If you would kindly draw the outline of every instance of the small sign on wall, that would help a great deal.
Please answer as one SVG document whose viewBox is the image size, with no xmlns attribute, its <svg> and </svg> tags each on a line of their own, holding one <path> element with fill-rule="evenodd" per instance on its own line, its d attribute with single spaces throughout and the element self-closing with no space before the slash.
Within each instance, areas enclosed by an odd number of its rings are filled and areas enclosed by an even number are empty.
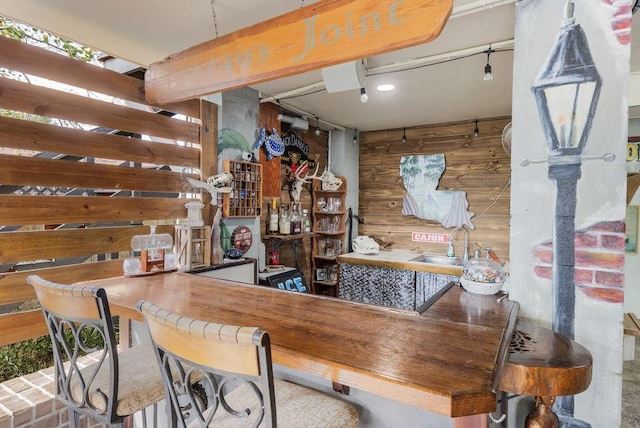
<svg viewBox="0 0 640 428">
<path fill-rule="evenodd" d="M 450 239 L 450 234 L 431 233 L 417 232 L 412 232 L 412 241 L 417 242 L 441 243 L 448 243 Z"/>
<path fill-rule="evenodd" d="M 629 137 L 627 145 L 627 155 L 626 157 L 627 173 L 636 173 L 640 172 L 640 137 Z"/>
</svg>

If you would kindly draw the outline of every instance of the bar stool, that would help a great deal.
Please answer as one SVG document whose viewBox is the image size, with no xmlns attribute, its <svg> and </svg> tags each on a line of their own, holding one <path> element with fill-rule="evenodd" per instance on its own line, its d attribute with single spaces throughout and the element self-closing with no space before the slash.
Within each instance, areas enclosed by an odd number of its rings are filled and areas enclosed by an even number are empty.
<svg viewBox="0 0 640 428">
<path fill-rule="evenodd" d="M 174 427 L 186 428 L 223 427 L 327 427 L 354 428 L 358 426 L 358 414 L 352 406 L 338 399 L 305 387 L 273 378 L 269 333 L 256 327 L 244 327 L 200 321 L 172 313 L 149 302 L 140 301 L 137 307 L 144 315 L 165 382 L 169 413 Z M 194 378 L 202 378 L 201 383 L 213 398 L 204 402 L 191 387 Z M 181 379 L 171 381 L 177 376 Z"/>
<path fill-rule="evenodd" d="M 500 390 L 521 395 L 534 396 L 536 405 L 526 419 L 525 428 L 556 428 L 559 423 L 557 415 L 552 411 L 552 406 L 557 396 L 577 394 L 587 389 L 591 381 L 592 371 L 592 357 L 589 351 L 581 345 L 565 336 L 528 322 L 518 320 L 509 349 L 509 353 L 500 380 Z"/>
<path fill-rule="evenodd" d="M 33 287 L 42 308 L 52 342 L 56 381 L 56 398 L 67 406 L 71 428 L 80 427 L 80 415 L 86 415 L 102 423 L 123 425 L 124 419 L 143 410 L 143 426 L 147 426 L 144 410 L 165 398 L 162 377 L 153 363 L 155 357 L 151 344 L 137 346 L 118 352 L 113 324 L 106 294 L 104 288 L 65 285 L 48 281 L 36 275 L 30 275 L 26 280 Z M 78 364 L 78 358 L 87 353 L 97 353 L 98 362 L 82 367 Z M 104 348 L 92 347 L 87 344 L 87 336 L 97 335 L 104 341 Z"/>
</svg>

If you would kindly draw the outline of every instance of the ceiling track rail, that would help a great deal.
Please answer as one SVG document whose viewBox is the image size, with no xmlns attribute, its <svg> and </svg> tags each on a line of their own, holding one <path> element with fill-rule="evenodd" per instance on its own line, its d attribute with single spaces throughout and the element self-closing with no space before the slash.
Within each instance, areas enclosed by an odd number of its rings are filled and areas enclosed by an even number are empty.
<svg viewBox="0 0 640 428">
<path fill-rule="evenodd" d="M 370 68 L 367 69 L 367 75 L 372 75 L 384 73 L 397 72 L 440 62 L 453 60 L 485 52 L 487 48 L 485 43 L 482 45 L 434 55 L 402 61 Z M 302 87 L 271 95 L 260 99 L 260 103 L 277 102 L 284 107 L 305 117 L 315 118 L 315 114 L 282 103 L 283 99 L 304 94 L 307 92 L 325 88 L 325 84 L 322 80 Z M 515 0 L 477 0 L 453 8 L 450 19 L 461 17 L 517 2 Z M 514 45 L 514 39 L 491 43 L 491 47 L 496 50 L 511 49 Z M 334 129 L 344 130 L 346 127 L 320 119 L 321 122 Z"/>
</svg>

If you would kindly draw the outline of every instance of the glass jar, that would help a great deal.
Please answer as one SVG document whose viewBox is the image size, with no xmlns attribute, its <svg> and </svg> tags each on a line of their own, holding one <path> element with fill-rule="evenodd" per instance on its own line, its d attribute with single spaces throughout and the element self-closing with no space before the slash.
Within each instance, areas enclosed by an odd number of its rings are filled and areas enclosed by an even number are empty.
<svg viewBox="0 0 640 428">
<path fill-rule="evenodd" d="M 502 288 L 505 279 L 505 275 L 501 265 L 493 260 L 489 257 L 490 249 L 487 249 L 487 257 L 482 259 L 479 255 L 479 251 L 477 249 L 474 257 L 465 263 L 460 281 L 465 290 L 477 294 L 491 295 L 497 293 Z"/>
<path fill-rule="evenodd" d="M 161 234 L 156 234 L 155 231 L 156 225 L 150 225 L 150 234 L 146 235 L 136 235 L 131 238 L 131 247 L 133 251 L 152 250 L 169 249 L 173 247 L 173 237 L 170 235 L 165 233 Z"/>
</svg>

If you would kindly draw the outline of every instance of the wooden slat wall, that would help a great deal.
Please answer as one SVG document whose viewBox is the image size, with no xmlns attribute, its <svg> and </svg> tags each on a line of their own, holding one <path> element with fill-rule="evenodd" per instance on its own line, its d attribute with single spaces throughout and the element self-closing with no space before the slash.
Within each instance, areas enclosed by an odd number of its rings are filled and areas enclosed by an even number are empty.
<svg viewBox="0 0 640 428">
<path fill-rule="evenodd" d="M 502 261 L 507 261 L 509 253 L 510 158 L 502 147 L 501 136 L 504 126 L 510 122 L 509 118 L 482 119 L 478 125 L 480 132 L 478 137 L 473 138 L 474 122 L 465 122 L 406 128 L 407 144 L 401 144 L 403 129 L 359 133 L 360 175 L 359 216 L 364 218 L 365 223 L 360 226 L 360 234 L 369 235 L 390 248 L 414 249 L 437 254 L 446 254 L 446 245 L 411 242 L 411 232 L 449 233 L 452 229 L 446 229 L 439 223 L 410 216 L 402 216 L 402 201 L 406 192 L 398 170 L 401 156 L 412 155 L 445 153 L 446 168 L 439 184 L 438 190 L 465 190 L 469 204 L 468 210 L 477 216 L 472 219 L 475 229 L 470 231 L 470 254 L 476 248 L 491 247 Z M 463 232 L 458 232 L 455 239 L 457 252 L 461 255 Z M 486 210 L 485 214 L 479 217 Z"/>
<path fill-rule="evenodd" d="M 0 40 L 0 64 L 7 69 L 37 76 L 45 76 L 54 81 L 71 85 L 139 103 L 146 104 L 144 81 L 136 78 L 115 73 L 45 50 L 37 51 L 38 61 L 33 60 L 34 51 L 32 46 L 3 36 Z M 199 117 L 200 103 L 198 99 L 167 105 L 160 105 L 156 107 L 195 118 Z"/>
<path fill-rule="evenodd" d="M 141 225 L 143 221 L 159 222 L 157 233 L 173 233 L 173 221 L 186 217 L 185 177 L 200 175 L 183 173 L 183 168 L 200 169 L 216 160 L 201 160 L 201 143 L 215 147 L 217 131 L 217 108 L 208 104 L 203 109 L 207 116 L 206 132 L 200 133 L 201 102 L 197 100 L 165 106 L 146 106 L 143 81 L 82 62 L 0 36 L 0 67 L 50 80 L 119 99 L 114 103 L 82 96 L 83 91 L 41 87 L 8 78 L 0 78 L 0 108 L 43 117 L 39 122 L 0 116 L 0 190 L 25 189 L 20 193 L 0 194 L 0 264 L 5 272 L 0 272 L 0 346 L 38 336 L 46 332 L 41 312 L 4 313 L 10 308 L 35 298 L 32 288 L 26 284 L 26 276 L 36 273 L 50 280 L 68 283 L 120 275 L 122 271 L 122 260 L 107 260 L 129 253 L 131 236 L 149 233 L 149 227 Z M 87 262 L 54 267 L 54 261 L 66 258 Z M 57 126 L 58 121 L 79 122 L 83 127 Z M 65 194 L 67 189 L 79 189 L 74 195 Z M 35 157 L 24 150 L 36 152 L 42 156 Z"/>
</svg>

